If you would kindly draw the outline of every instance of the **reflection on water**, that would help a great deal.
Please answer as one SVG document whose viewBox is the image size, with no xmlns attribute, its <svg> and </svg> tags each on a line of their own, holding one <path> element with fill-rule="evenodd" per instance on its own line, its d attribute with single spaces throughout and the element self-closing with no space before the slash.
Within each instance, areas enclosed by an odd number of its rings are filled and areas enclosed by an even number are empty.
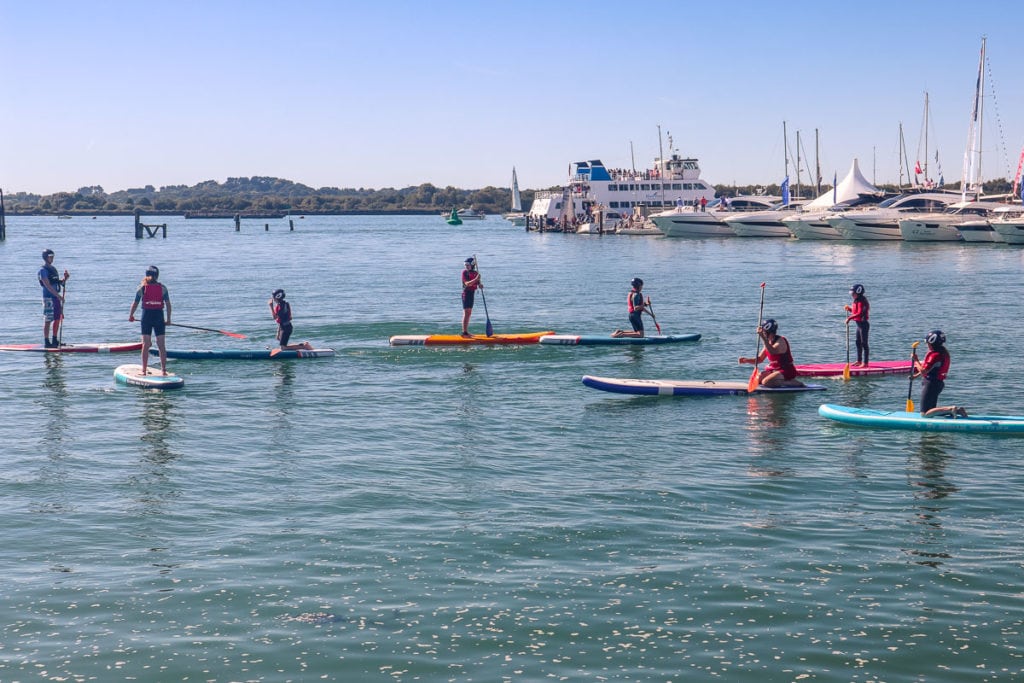
<svg viewBox="0 0 1024 683">
<path fill-rule="evenodd" d="M 164 512 L 164 507 L 180 495 L 179 489 L 173 478 L 174 471 L 170 466 L 180 457 L 173 447 L 173 437 L 179 431 L 174 410 L 174 398 L 164 391 L 143 391 L 140 398 L 142 409 L 141 421 L 142 433 L 140 439 L 148 448 L 142 449 L 139 474 L 132 477 L 130 483 L 138 492 L 134 499 L 142 508 L 141 514 L 158 514 Z"/>
<path fill-rule="evenodd" d="M 944 476 L 946 468 L 951 459 L 947 449 L 951 443 L 950 434 L 921 433 L 916 454 L 909 461 L 907 467 L 908 482 L 911 486 L 915 504 L 913 521 L 919 526 L 918 547 L 903 549 L 918 564 L 937 568 L 950 558 L 940 515 L 947 509 L 941 501 L 960 490 Z"/>
<path fill-rule="evenodd" d="M 47 425 L 43 435 L 43 440 L 46 446 L 47 453 L 50 458 L 60 457 L 63 453 L 63 444 L 67 420 L 66 411 L 69 397 L 63 364 L 64 359 L 61 353 L 43 353 L 46 372 L 42 385 L 48 390 L 49 394 L 46 407 Z"/>
<path fill-rule="evenodd" d="M 777 464 L 775 458 L 788 457 L 787 444 L 787 431 L 783 429 L 790 423 L 796 394 L 784 394 L 762 395 L 752 394 L 747 397 L 747 432 L 751 438 L 750 454 L 754 457 L 748 469 L 749 475 L 760 477 L 775 477 L 790 474 L 792 470 L 788 465 Z"/>
<path fill-rule="evenodd" d="M 271 444 L 275 453 L 290 454 L 294 447 L 294 441 L 292 415 L 295 401 L 294 390 L 295 371 L 293 363 L 286 361 L 275 364 L 273 372 L 274 384 L 273 428 L 271 432 Z"/>
<path fill-rule="evenodd" d="M 58 353 L 43 353 L 45 372 L 42 385 L 46 390 L 39 411 L 40 416 L 45 415 L 45 424 L 32 427 L 39 430 L 41 445 L 39 452 L 46 455 L 39 472 L 39 481 L 44 485 L 45 495 L 33 503 L 33 509 L 38 512 L 57 513 L 71 511 L 74 506 L 66 491 L 68 476 L 66 461 L 68 456 L 67 411 L 71 398 L 67 388 L 63 355 Z"/>
</svg>

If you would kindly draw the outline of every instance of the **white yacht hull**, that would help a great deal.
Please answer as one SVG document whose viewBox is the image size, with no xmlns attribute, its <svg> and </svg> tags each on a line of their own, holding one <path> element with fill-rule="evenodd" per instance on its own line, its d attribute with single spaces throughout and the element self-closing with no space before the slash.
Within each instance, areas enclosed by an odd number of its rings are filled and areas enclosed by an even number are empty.
<svg viewBox="0 0 1024 683">
<path fill-rule="evenodd" d="M 1009 244 L 1024 244 L 1024 221 L 993 221 L 991 224 L 992 228 L 1000 235 L 1003 241 Z"/>
<path fill-rule="evenodd" d="M 771 221 L 746 222 L 739 220 L 726 220 L 727 223 L 735 235 L 742 237 L 780 237 L 787 238 L 791 237 L 790 233 L 787 227 L 779 220 Z"/>
<path fill-rule="evenodd" d="M 790 233 L 794 238 L 808 240 L 843 240 L 842 236 L 837 230 L 822 219 L 813 220 L 811 219 L 788 219 L 783 222 L 787 227 Z"/>
<path fill-rule="evenodd" d="M 827 221 L 847 240 L 903 240 L 899 225 L 895 220 L 883 221 L 860 222 L 849 218 L 834 218 Z"/>
<path fill-rule="evenodd" d="M 900 233 L 905 241 L 962 241 L 962 237 L 954 224 L 935 217 L 922 217 L 899 220 L 899 227 Z"/>
<path fill-rule="evenodd" d="M 667 237 L 731 237 L 735 234 L 729 226 L 713 213 L 694 213 L 690 212 L 650 217 L 660 231 Z"/>
<path fill-rule="evenodd" d="M 988 243 L 1004 241 L 1002 237 L 992 226 L 986 219 L 981 221 L 969 221 L 959 225 L 958 229 L 962 237 L 964 242 L 983 242 Z"/>
</svg>

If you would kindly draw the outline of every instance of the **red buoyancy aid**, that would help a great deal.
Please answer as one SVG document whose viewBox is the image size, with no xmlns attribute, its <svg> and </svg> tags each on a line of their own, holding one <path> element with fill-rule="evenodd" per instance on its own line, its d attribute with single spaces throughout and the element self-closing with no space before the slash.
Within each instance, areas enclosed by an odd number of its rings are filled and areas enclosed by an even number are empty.
<svg viewBox="0 0 1024 683">
<path fill-rule="evenodd" d="M 163 297 L 164 287 L 159 283 L 150 283 L 143 286 L 142 307 L 145 310 L 159 310 L 163 309 Z"/>
<path fill-rule="evenodd" d="M 781 354 L 773 354 L 766 348 L 766 356 L 769 361 L 768 370 L 777 370 L 781 371 L 785 379 L 792 379 L 798 375 L 787 339 L 787 351 Z M 784 336 L 779 338 L 785 339 Z"/>
<path fill-rule="evenodd" d="M 631 290 L 627 296 L 627 303 L 628 313 L 632 313 L 639 309 L 643 304 L 642 294 L 636 290 Z"/>
<path fill-rule="evenodd" d="M 936 350 L 929 350 L 926 355 L 922 364 L 925 371 L 924 376 L 928 381 L 945 380 L 947 376 L 951 361 L 950 354 L 944 348 L 940 351 Z"/>
<path fill-rule="evenodd" d="M 868 300 L 862 296 L 855 299 L 851 307 L 851 317 L 854 322 L 867 322 L 869 318 L 869 312 L 870 306 Z"/>
</svg>

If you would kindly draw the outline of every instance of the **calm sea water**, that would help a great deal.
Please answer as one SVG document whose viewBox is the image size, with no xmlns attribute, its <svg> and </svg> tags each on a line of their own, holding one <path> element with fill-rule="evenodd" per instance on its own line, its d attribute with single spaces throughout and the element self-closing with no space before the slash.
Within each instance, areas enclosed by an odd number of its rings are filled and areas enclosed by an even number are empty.
<svg viewBox="0 0 1024 683">
<path fill-rule="evenodd" d="M 418 681 L 797 681 L 1011 681 L 1024 676 L 1023 441 L 978 435 L 902 433 L 844 428 L 816 417 L 819 402 L 900 409 L 909 389 L 906 377 L 830 381 L 828 392 L 804 395 L 673 399 L 617 396 L 584 388 L 582 374 L 677 379 L 747 379 L 736 357 L 754 353 L 760 282 L 766 281 L 765 316 L 778 318 L 799 362 L 842 362 L 846 351 L 843 305 L 851 283 L 862 282 L 872 303 L 873 359 L 900 359 L 934 326 L 946 331 L 954 363 L 943 399 L 977 411 L 1024 414 L 1024 385 L 1019 364 L 1024 250 L 1004 245 L 822 243 L 767 239 L 684 240 L 527 234 L 496 218 L 455 228 L 434 217 L 324 217 L 244 223 L 167 218 L 169 238 L 134 240 L 130 218 L 12 218 L 0 249 L 0 319 L 6 344 L 41 340 L 41 307 L 35 277 L 43 248 L 55 249 L 58 269 L 70 269 L 65 342 L 129 341 L 138 334 L 126 315 L 146 264 L 157 264 L 172 296 L 175 322 L 244 332 L 248 341 L 170 328 L 169 348 L 261 348 L 274 342 L 267 296 L 281 286 L 295 308 L 296 338 L 339 350 L 337 358 L 284 362 L 171 361 L 188 383 L 181 392 L 155 393 L 114 385 L 112 369 L 137 355 L 77 357 L 0 352 L 2 472 L 0 476 L 0 681 Z M 629 278 L 642 276 L 664 332 L 703 333 L 699 344 L 634 349 L 546 347 L 475 349 L 389 348 L 389 335 L 459 331 L 459 272 L 468 255 L 477 254 L 496 331 L 608 332 L 623 325 Z"/>
</svg>

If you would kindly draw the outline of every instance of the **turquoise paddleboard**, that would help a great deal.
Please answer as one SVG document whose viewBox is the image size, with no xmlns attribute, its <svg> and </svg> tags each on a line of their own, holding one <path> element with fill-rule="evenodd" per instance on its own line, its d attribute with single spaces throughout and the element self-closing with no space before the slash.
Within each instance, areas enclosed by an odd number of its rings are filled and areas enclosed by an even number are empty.
<svg viewBox="0 0 1024 683">
<path fill-rule="evenodd" d="M 924 417 L 918 413 L 910 413 L 903 411 L 885 411 L 829 404 L 824 404 L 819 407 L 819 416 L 847 424 L 874 428 L 928 431 L 1024 434 L 1024 416 L 971 415 L 967 417 Z"/>
<path fill-rule="evenodd" d="M 701 334 L 669 335 L 656 335 L 641 337 L 613 337 L 609 335 L 576 335 L 553 334 L 540 337 L 540 344 L 573 346 L 580 345 L 649 345 L 666 344 L 697 341 L 701 338 Z"/>
<path fill-rule="evenodd" d="M 114 377 L 116 381 L 129 385 L 157 389 L 174 389 L 184 386 L 184 378 L 173 374 L 163 375 L 159 367 L 147 367 L 146 375 L 142 373 L 142 366 L 137 364 L 125 364 L 117 367 L 114 371 Z"/>
</svg>

